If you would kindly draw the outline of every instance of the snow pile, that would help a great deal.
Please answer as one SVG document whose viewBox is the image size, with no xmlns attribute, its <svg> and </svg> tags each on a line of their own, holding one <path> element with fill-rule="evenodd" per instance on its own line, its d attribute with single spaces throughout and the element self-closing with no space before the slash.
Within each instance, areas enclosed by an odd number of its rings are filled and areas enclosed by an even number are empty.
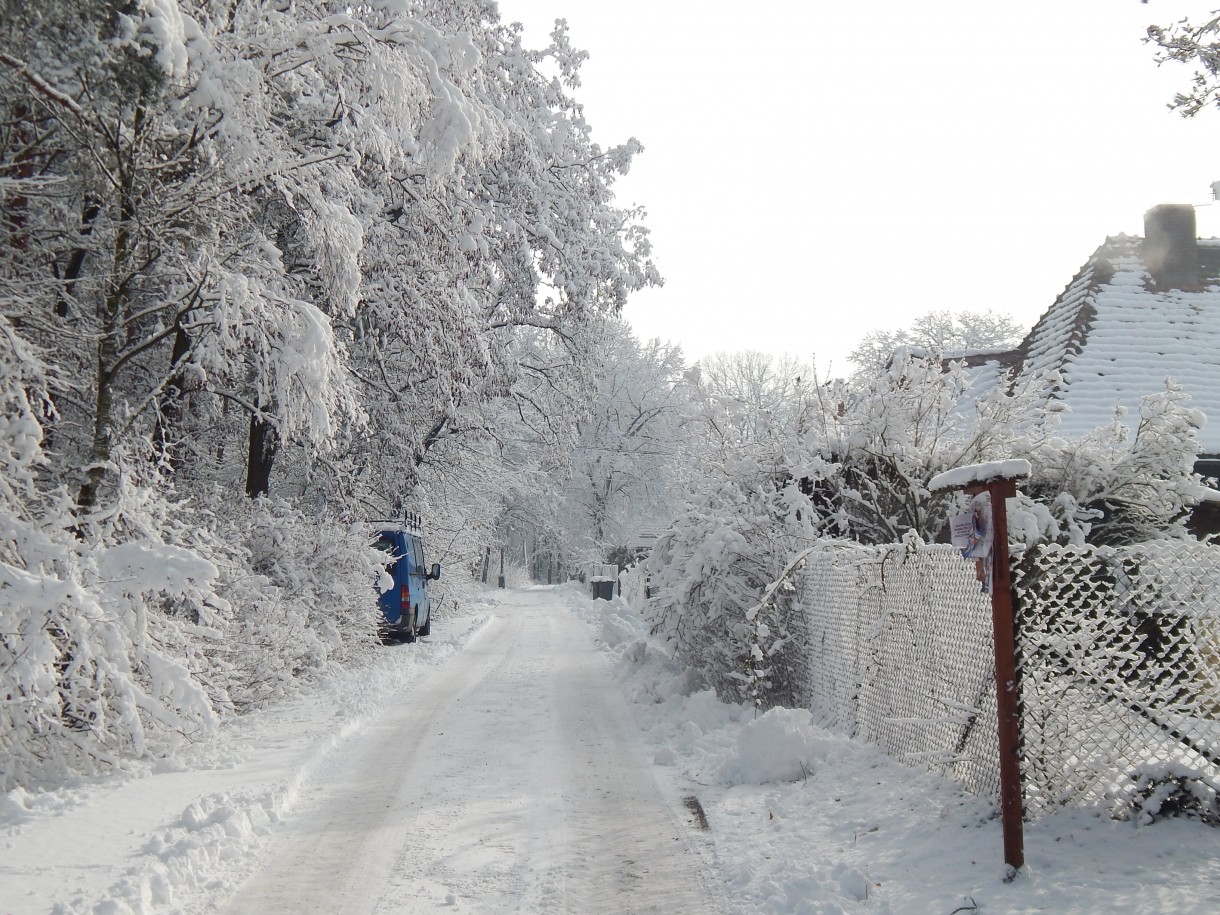
<svg viewBox="0 0 1220 915">
<path fill-rule="evenodd" d="M 810 776 L 814 769 L 813 761 L 818 744 L 818 730 L 813 727 L 811 714 L 808 710 L 776 707 L 741 728 L 737 737 L 735 754 L 725 761 L 721 769 L 721 781 L 731 785 L 792 781 Z"/>
<path fill-rule="evenodd" d="M 176 822 L 153 835 L 141 850 L 142 862 L 134 866 L 109 890 L 107 904 L 115 911 L 152 912 L 172 905 L 185 893 L 206 890 L 213 879 L 212 875 L 226 866 L 226 862 L 240 862 L 255 853 L 281 815 L 290 809 L 289 790 L 281 787 L 252 794 L 237 792 L 204 797 L 191 803 Z M 98 911 L 85 902 L 80 911 Z M 78 910 L 74 903 L 68 911 Z"/>
<path fill-rule="evenodd" d="M 749 703 L 725 704 L 689 670 L 667 655 L 648 634 L 647 624 L 620 599 L 610 602 L 589 600 L 574 592 L 573 600 L 599 628 L 600 642 L 616 659 L 617 670 L 656 748 L 653 761 L 664 766 L 676 766 L 681 758 L 701 780 L 723 785 L 762 784 L 797 780 L 812 775 L 817 757 L 825 755 L 828 736 L 824 730 L 814 726 L 808 710 L 777 707 L 759 715 Z"/>
</svg>

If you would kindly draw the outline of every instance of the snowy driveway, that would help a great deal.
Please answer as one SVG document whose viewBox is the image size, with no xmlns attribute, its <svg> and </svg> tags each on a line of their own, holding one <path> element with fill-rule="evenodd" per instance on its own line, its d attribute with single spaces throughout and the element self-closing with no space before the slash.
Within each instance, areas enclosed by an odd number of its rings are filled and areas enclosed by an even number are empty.
<svg viewBox="0 0 1220 915">
<path fill-rule="evenodd" d="M 459 912 L 722 912 L 714 875 L 690 842 L 689 829 L 662 799 L 603 654 L 595 650 L 588 630 L 554 591 L 532 590 L 506 593 L 498 615 L 461 652 L 420 683 L 410 701 L 390 710 L 346 751 L 333 753 L 279 834 L 267 846 L 263 864 L 229 901 L 230 913 L 423 912 L 446 906 Z"/>
</svg>

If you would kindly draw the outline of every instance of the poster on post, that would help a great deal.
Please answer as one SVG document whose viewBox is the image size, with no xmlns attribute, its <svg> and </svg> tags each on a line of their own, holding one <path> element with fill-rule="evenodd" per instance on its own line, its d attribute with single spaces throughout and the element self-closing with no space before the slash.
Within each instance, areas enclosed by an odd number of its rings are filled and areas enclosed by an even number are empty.
<svg viewBox="0 0 1220 915">
<path fill-rule="evenodd" d="M 949 517 L 951 545 L 964 552 L 969 549 L 974 531 L 974 515 L 972 511 L 967 511 Z"/>
<path fill-rule="evenodd" d="M 990 593 L 992 576 L 993 534 L 992 514 L 989 497 L 984 492 L 973 499 L 968 511 L 950 517 L 950 535 L 953 546 L 961 551 L 963 558 L 975 560 L 977 577 L 980 582 L 983 593 Z"/>
</svg>

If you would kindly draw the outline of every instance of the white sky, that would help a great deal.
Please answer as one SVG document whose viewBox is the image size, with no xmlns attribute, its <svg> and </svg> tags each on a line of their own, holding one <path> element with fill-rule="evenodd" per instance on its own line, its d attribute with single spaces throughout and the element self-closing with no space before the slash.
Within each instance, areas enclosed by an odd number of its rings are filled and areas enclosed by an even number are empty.
<svg viewBox="0 0 1220 915">
<path fill-rule="evenodd" d="M 1142 214 L 1156 203 L 1210 203 L 1210 183 L 1220 179 L 1220 110 L 1186 121 L 1165 108 L 1175 90 L 1186 88 L 1191 71 L 1179 65 L 1156 67 L 1152 48 L 1141 42 L 1148 24 L 1203 17 L 1219 0 L 1024 0 L 1012 4 L 970 0 L 779 0 L 679 2 L 672 0 L 499 0 L 503 20 L 525 22 L 529 45 L 542 45 L 555 17 L 568 19 L 572 44 L 591 52 L 577 92 L 598 142 L 609 146 L 636 135 L 646 148 L 617 190 L 621 204 L 644 203 L 665 287 L 636 295 L 625 311 L 638 336 L 679 342 L 690 360 L 715 352 L 748 349 L 816 357 L 820 372 L 844 373 L 847 354 L 870 328 L 898 329 L 929 309 L 1001 310 L 1031 326 L 1108 234 L 1142 234 Z M 1219 205 L 1198 210 L 1200 235 L 1220 235 Z"/>
</svg>

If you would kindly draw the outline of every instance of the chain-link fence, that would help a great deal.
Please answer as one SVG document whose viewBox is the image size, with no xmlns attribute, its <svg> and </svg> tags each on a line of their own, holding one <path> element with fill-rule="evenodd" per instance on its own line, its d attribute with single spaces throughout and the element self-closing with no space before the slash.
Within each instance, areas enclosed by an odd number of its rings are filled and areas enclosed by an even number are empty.
<svg viewBox="0 0 1220 915">
<path fill-rule="evenodd" d="M 952 777 L 972 793 L 988 796 L 998 795 L 998 748 L 990 599 L 981 592 L 973 564 L 963 561 L 958 551 L 948 546 L 923 546 L 910 551 L 903 546 L 871 547 L 837 544 L 810 555 L 798 585 L 798 604 L 803 618 L 794 636 L 805 641 L 805 698 L 816 719 L 827 728 L 878 744 L 890 756 Z"/>
<path fill-rule="evenodd" d="M 1220 784 L 1220 548 L 1200 543 L 1175 541 L 1116 549 L 1045 546 L 1029 551 L 1014 563 L 1014 588 L 1017 593 L 1023 777 L 1027 818 L 1063 805 L 1132 809 L 1150 782 L 1183 777 L 1213 793 Z M 998 761 L 991 600 L 979 590 L 974 567 L 949 546 L 869 547 L 839 543 L 811 554 L 800 579 L 789 636 L 794 644 L 785 674 L 818 721 L 833 730 L 875 743 L 893 757 L 941 773 L 981 796 L 998 796 Z"/>
<path fill-rule="evenodd" d="M 1185 777 L 1214 792 L 1220 780 L 1220 549 L 1206 544 L 1176 541 L 1117 548 L 1079 548 L 1050 545 L 1031 551 L 1013 566 L 1018 612 L 1018 645 L 1022 682 L 1022 768 L 1026 813 L 1030 818 L 1060 806 L 1098 806 L 1131 810 L 1147 782 Z"/>
</svg>

